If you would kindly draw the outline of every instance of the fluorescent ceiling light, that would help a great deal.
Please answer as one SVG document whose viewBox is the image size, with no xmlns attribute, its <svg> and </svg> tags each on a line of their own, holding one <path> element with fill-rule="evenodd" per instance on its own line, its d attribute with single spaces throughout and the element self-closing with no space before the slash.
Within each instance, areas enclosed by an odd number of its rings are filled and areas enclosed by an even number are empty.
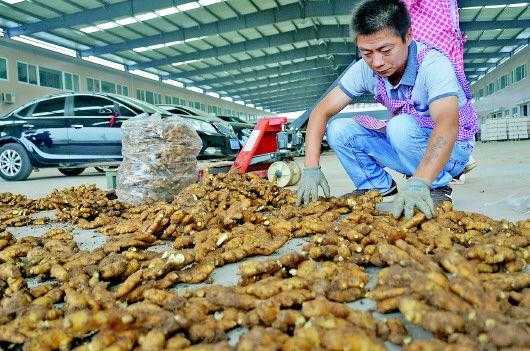
<svg viewBox="0 0 530 351">
<path fill-rule="evenodd" d="M 78 56 L 75 50 L 64 47 L 40 40 L 30 37 L 21 35 L 23 36 L 15 36 L 11 39 L 21 42 L 34 46 L 49 50 L 55 52 L 74 57 Z"/>
<path fill-rule="evenodd" d="M 120 25 L 118 23 L 114 22 L 110 21 L 112 22 L 101 23 L 103 24 L 96 25 L 96 27 L 102 30 L 105 30 L 117 27 Z"/>
<path fill-rule="evenodd" d="M 23 0 L 1 0 L 4 2 L 10 4 L 14 4 L 19 3 L 25 1 Z"/>
<path fill-rule="evenodd" d="M 126 71 L 124 65 L 118 63 L 93 56 L 87 56 L 89 57 L 84 57 L 83 60 L 101 65 L 112 68 L 122 71 Z"/>
<path fill-rule="evenodd" d="M 95 26 L 90 26 L 82 28 L 80 30 L 85 33 L 91 33 L 100 31 L 101 29 Z"/>
<path fill-rule="evenodd" d="M 218 98 L 221 96 L 217 93 L 215 92 L 208 92 L 205 94 L 213 97 Z"/>
<path fill-rule="evenodd" d="M 184 86 L 185 85 L 181 82 L 170 79 L 166 79 L 164 80 L 163 81 L 163 82 L 174 86 L 183 88 Z"/>
<path fill-rule="evenodd" d="M 199 59 L 193 59 L 195 60 L 190 60 L 178 62 L 172 63 L 173 64 L 171 65 L 176 67 L 191 63 L 202 61 Z"/>
<path fill-rule="evenodd" d="M 223 2 L 226 0 L 198 0 L 199 4 L 203 6 L 208 6 L 217 3 Z"/>
<path fill-rule="evenodd" d="M 149 79 L 157 81 L 159 80 L 159 76 L 155 74 L 140 70 L 131 70 L 130 73 L 139 76 Z"/>
<path fill-rule="evenodd" d="M 174 7 L 170 7 L 163 9 L 155 11 L 156 14 L 163 17 L 164 16 L 168 16 L 177 13 L 181 12 L 180 11 L 178 8 L 173 6 Z"/>
<path fill-rule="evenodd" d="M 205 6 L 226 1 L 227 0 L 199 0 L 177 6 L 174 6 L 157 10 L 153 12 L 148 12 L 125 18 L 103 23 L 98 25 L 81 28 L 80 30 L 86 33 L 91 33 L 113 28 L 117 27 L 118 25 L 123 26 L 139 22 L 146 21 L 159 17 L 169 16 L 176 13 L 188 11 Z M 24 0 L 0 0 L 9 3 L 16 3 Z"/>
<path fill-rule="evenodd" d="M 527 2 L 522 2 L 524 3 L 519 3 L 509 4 L 508 7 L 512 8 L 521 7 L 525 7 L 529 5 L 529 3 Z"/>
<path fill-rule="evenodd" d="M 201 4 L 195 1 L 192 2 L 176 6 L 181 11 L 187 11 L 202 7 L 201 6 Z"/>
<path fill-rule="evenodd" d="M 202 93 L 204 92 L 203 89 L 197 87 L 191 86 L 190 85 L 187 89 L 195 92 Z"/>
<path fill-rule="evenodd" d="M 145 21 L 159 17 L 156 13 L 152 12 L 149 12 L 134 16 L 134 17 L 140 21 Z"/>
<path fill-rule="evenodd" d="M 128 17 L 114 21 L 117 23 L 122 26 L 128 25 L 131 24 L 136 23 L 139 21 L 134 17 Z"/>
<path fill-rule="evenodd" d="M 205 36 L 201 36 L 201 37 L 186 39 L 185 40 L 173 41 L 161 44 L 157 44 L 145 47 L 143 47 L 133 48 L 133 51 L 138 52 L 143 52 L 151 50 L 154 50 L 162 48 L 190 42 L 201 40 L 207 37 Z"/>
</svg>

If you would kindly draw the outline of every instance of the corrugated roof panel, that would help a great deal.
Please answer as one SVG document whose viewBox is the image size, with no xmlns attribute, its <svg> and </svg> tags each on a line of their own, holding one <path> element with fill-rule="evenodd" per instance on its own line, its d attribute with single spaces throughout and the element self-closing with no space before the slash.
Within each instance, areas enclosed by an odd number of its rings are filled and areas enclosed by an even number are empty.
<svg viewBox="0 0 530 351">
<path fill-rule="evenodd" d="M 263 26 L 260 26 L 256 28 L 265 36 L 274 35 L 279 33 L 278 29 L 275 26 L 271 25 L 267 25 Z"/>
<path fill-rule="evenodd" d="M 149 25 L 149 21 L 145 21 L 147 22 L 139 22 L 132 25 L 130 25 L 130 28 L 144 36 L 149 36 L 156 35 L 161 33 L 162 32 L 158 30 Z M 102 33 L 100 32 L 95 32 L 98 33 Z M 103 31 L 101 32 L 105 32 L 107 31 Z"/>
<path fill-rule="evenodd" d="M 51 11 L 56 10 L 57 12 L 69 14 L 84 10 L 85 9 L 74 2 L 70 3 L 62 0 L 32 0 L 33 4 L 38 4 L 51 10 Z"/>
<path fill-rule="evenodd" d="M 230 6 L 236 11 L 240 14 L 245 14 L 252 13 L 256 12 L 256 7 L 248 0 L 234 0 L 230 1 Z"/>
<path fill-rule="evenodd" d="M 149 25 L 155 28 L 161 33 L 174 31 L 178 29 L 179 27 L 174 24 L 166 17 L 160 17 L 151 20 L 147 22 Z"/>
<path fill-rule="evenodd" d="M 503 30 L 494 29 L 496 30 L 488 30 L 484 31 L 480 38 L 481 40 L 496 39 L 502 31 Z"/>
<path fill-rule="evenodd" d="M 57 11 L 53 11 L 45 7 L 33 2 L 23 1 L 12 6 L 11 8 L 15 8 L 17 11 L 26 12 L 30 14 L 35 14 L 35 18 L 51 18 L 56 17 L 61 15 L 61 12 Z"/>
<path fill-rule="evenodd" d="M 513 29 L 504 29 L 500 34 L 497 39 L 511 39 L 516 37 L 521 31 L 521 29 L 515 28 Z"/>
<path fill-rule="evenodd" d="M 105 42 L 108 44 L 120 43 L 124 41 L 123 38 L 120 37 L 114 34 L 109 31 L 102 31 L 98 32 L 94 32 L 89 35 L 86 36 L 90 36 L 92 37 L 96 40 L 100 40 Z"/>
<path fill-rule="evenodd" d="M 488 20 L 494 20 L 504 9 L 504 7 L 484 7 L 481 11 L 479 17 L 478 15 L 477 20 L 481 21 Z"/>
</svg>

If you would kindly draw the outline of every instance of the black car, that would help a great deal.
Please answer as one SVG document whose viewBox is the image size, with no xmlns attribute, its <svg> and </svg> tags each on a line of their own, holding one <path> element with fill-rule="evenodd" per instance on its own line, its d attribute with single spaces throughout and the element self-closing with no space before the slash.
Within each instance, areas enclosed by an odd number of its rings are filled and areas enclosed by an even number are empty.
<svg viewBox="0 0 530 351">
<path fill-rule="evenodd" d="M 219 142 L 213 143 L 212 141 L 203 139 L 203 149 L 207 155 L 216 156 L 225 156 L 228 154 L 224 151 L 228 148 L 232 150 L 232 153 L 237 153 L 241 146 L 237 134 L 231 124 L 213 115 L 194 108 L 180 105 L 174 105 L 162 104 L 157 106 L 172 114 L 184 118 L 192 124 L 196 130 L 201 131 L 204 133 L 217 133 L 229 138 L 229 144 L 219 144 L 226 141 L 219 140 Z"/>
<path fill-rule="evenodd" d="M 243 146 L 245 144 L 254 128 L 255 125 L 244 120 L 238 117 L 233 116 L 217 115 L 217 117 L 227 122 L 232 126 L 238 137 L 238 138 Z"/>
<path fill-rule="evenodd" d="M 121 122 L 144 113 L 150 114 L 159 113 L 163 117 L 171 114 L 153 105 L 120 95 L 97 93 L 66 93 L 36 99 L 12 111 L 0 119 L 0 176 L 6 180 L 13 181 L 26 179 L 35 168 L 58 168 L 60 172 L 68 176 L 81 174 L 86 167 L 105 167 L 118 166 L 122 159 L 121 148 L 122 135 L 121 130 Z M 222 144 L 221 152 L 232 155 L 237 151 L 230 148 L 230 138 L 216 132 L 203 132 L 199 130 L 198 133 L 206 144 Z M 208 157 L 204 147 L 200 156 Z"/>
</svg>

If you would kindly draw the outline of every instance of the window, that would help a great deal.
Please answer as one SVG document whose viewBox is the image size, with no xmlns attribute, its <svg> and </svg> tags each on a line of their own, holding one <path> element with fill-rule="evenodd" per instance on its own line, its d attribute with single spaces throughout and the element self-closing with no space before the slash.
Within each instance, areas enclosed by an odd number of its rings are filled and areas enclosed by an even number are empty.
<svg viewBox="0 0 530 351">
<path fill-rule="evenodd" d="M 87 78 L 86 80 L 87 84 L 87 91 L 92 92 L 100 92 L 101 90 L 101 88 L 100 81 L 96 79 L 91 78 Z"/>
<path fill-rule="evenodd" d="M 502 77 L 501 75 L 500 82 L 500 89 L 503 89 L 507 87 L 508 85 L 508 75 L 503 75 Z"/>
<path fill-rule="evenodd" d="M 174 105 L 178 105 L 179 103 L 179 98 L 175 97 L 172 97 L 172 104 Z"/>
<path fill-rule="evenodd" d="M 78 92 L 79 90 L 79 76 L 75 74 L 64 72 L 64 89 L 70 91 L 74 91 Z"/>
<path fill-rule="evenodd" d="M 63 72 L 43 67 L 39 67 L 39 78 L 40 86 L 53 88 L 58 89 L 63 89 Z"/>
<path fill-rule="evenodd" d="M 145 101 L 149 103 L 154 104 L 154 93 L 149 91 L 146 91 L 145 94 Z"/>
<path fill-rule="evenodd" d="M 74 116 L 94 116 L 109 117 L 114 109 L 114 102 L 105 98 L 97 96 L 82 95 L 74 97 Z"/>
<path fill-rule="evenodd" d="M 146 101 L 146 95 L 144 90 L 141 90 L 137 89 L 137 99 L 138 99 L 142 101 Z"/>
<path fill-rule="evenodd" d="M 0 58 L 0 79 L 2 80 L 6 80 L 8 79 L 7 64 L 7 60 L 3 58 Z"/>
<path fill-rule="evenodd" d="M 518 117 L 518 107 L 513 107 L 512 110 L 512 116 L 516 117 L 517 115 Z"/>
<path fill-rule="evenodd" d="M 200 109 L 201 105 L 200 107 L 200 102 L 194 102 L 194 104 L 195 105 L 191 106 L 197 109 Z"/>
<path fill-rule="evenodd" d="M 164 96 L 164 100 L 165 104 L 171 104 L 171 100 L 172 101 L 170 96 Z"/>
<path fill-rule="evenodd" d="M 494 93 L 495 91 L 494 82 L 490 83 L 489 83 L 487 87 L 487 95 L 490 95 Z"/>
<path fill-rule="evenodd" d="M 105 93 L 116 93 L 116 84 L 114 83 L 102 80 L 101 83 L 101 91 Z"/>
<path fill-rule="evenodd" d="M 480 98 L 484 96 L 484 89 L 479 89 L 478 96 L 478 98 Z"/>
<path fill-rule="evenodd" d="M 31 84 L 38 85 L 38 80 L 37 67 L 34 65 L 28 64 L 21 62 L 17 62 L 17 69 L 18 81 Z"/>
<path fill-rule="evenodd" d="M 526 67 L 525 65 L 521 65 L 517 67 L 516 67 L 514 71 L 514 81 L 517 82 L 525 78 L 526 76 Z"/>
<path fill-rule="evenodd" d="M 120 95 L 127 96 L 128 96 L 128 87 L 123 85 L 117 84 L 116 87 L 116 93 Z"/>
<path fill-rule="evenodd" d="M 529 105 L 525 104 L 521 106 L 521 116 L 523 117 L 527 117 L 528 115 L 528 106 Z"/>
<path fill-rule="evenodd" d="M 64 116 L 65 96 L 60 98 L 55 98 L 44 100 L 38 103 L 33 112 L 32 117 L 57 117 Z"/>
<path fill-rule="evenodd" d="M 157 93 L 154 93 L 155 99 L 155 104 L 162 104 L 162 95 Z"/>
</svg>

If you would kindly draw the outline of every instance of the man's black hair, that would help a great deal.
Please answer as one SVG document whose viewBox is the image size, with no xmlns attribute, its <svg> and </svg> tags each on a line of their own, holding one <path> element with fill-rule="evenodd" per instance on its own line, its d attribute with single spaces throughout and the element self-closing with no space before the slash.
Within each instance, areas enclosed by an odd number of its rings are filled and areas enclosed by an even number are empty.
<svg viewBox="0 0 530 351">
<path fill-rule="evenodd" d="M 404 3 L 400 0 L 365 0 L 353 11 L 352 26 L 352 31 L 355 36 L 359 34 L 364 35 L 371 35 L 381 30 L 388 29 L 392 31 L 399 36 L 405 41 L 406 35 L 410 28 L 411 24 L 410 16 Z"/>
</svg>

